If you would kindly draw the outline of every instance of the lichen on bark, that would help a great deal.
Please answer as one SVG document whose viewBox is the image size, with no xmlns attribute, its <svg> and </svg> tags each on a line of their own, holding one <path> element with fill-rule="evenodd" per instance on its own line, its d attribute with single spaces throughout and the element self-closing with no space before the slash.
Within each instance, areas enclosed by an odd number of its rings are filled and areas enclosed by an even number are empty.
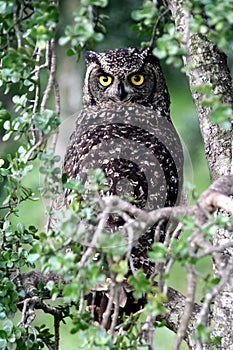
<svg viewBox="0 0 233 350">
<path fill-rule="evenodd" d="M 204 143 L 206 156 L 212 181 L 213 181 L 224 175 L 233 174 L 232 155 L 233 150 L 232 145 L 233 140 L 232 129 L 223 130 L 219 125 L 213 123 L 211 119 L 211 106 L 203 106 L 203 100 L 205 96 L 199 91 L 197 91 L 196 86 L 211 85 L 213 96 L 220 96 L 220 103 L 228 104 L 233 108 L 233 92 L 232 81 L 225 54 L 219 51 L 218 47 L 205 36 L 198 33 L 192 33 L 190 29 L 190 19 L 193 14 L 186 8 L 187 1 L 183 0 L 169 0 L 169 6 L 175 23 L 176 29 L 181 35 L 181 45 L 185 50 L 184 63 L 189 81 L 192 97 L 196 107 L 197 114 Z M 232 338 L 233 330 L 233 284 L 232 277 L 226 282 L 216 297 L 212 316 L 211 325 L 213 332 L 213 337 L 218 337 L 222 340 L 218 348 L 217 344 L 215 349 L 233 349 L 233 342 Z M 223 279 L 227 269 L 230 276 L 232 276 L 233 249 L 231 248 L 217 255 L 217 262 L 213 259 L 213 265 L 216 275 Z M 223 230 L 219 230 L 214 239 L 213 245 L 217 246 L 232 240 L 232 232 Z M 233 120 L 233 112 L 231 115 L 231 124 Z"/>
<path fill-rule="evenodd" d="M 230 174 L 232 170 L 232 129 L 228 130 L 224 130 L 218 125 L 213 123 L 210 118 L 211 108 L 203 106 L 202 103 L 204 95 L 196 91 L 196 86 L 199 86 L 207 84 L 211 85 L 213 90 L 213 95 L 221 95 L 221 102 L 233 106 L 233 88 L 232 88 L 230 72 L 227 65 L 227 60 L 225 54 L 221 52 L 217 49 L 216 45 L 209 41 L 205 36 L 199 34 L 195 34 L 190 37 L 188 49 L 187 58 L 188 75 L 193 98 L 196 108 L 205 147 L 205 150 L 211 177 L 212 181 L 223 175 Z"/>
</svg>

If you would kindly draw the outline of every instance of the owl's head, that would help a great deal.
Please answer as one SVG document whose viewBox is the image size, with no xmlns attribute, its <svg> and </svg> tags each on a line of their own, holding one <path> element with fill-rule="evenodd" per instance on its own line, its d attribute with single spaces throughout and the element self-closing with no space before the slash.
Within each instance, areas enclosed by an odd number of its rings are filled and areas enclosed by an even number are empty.
<svg viewBox="0 0 233 350">
<path fill-rule="evenodd" d="M 169 116 L 169 108 L 170 102 L 166 85 L 158 60 L 152 54 L 150 49 L 141 50 L 134 48 L 119 48 L 121 49 L 110 50 L 99 53 L 91 51 L 87 52 L 86 57 L 87 70 L 85 79 L 83 100 L 84 106 L 97 105 L 103 106 L 104 103 L 112 102 L 119 103 L 138 103 L 156 109 L 161 110 L 161 114 Z"/>
</svg>

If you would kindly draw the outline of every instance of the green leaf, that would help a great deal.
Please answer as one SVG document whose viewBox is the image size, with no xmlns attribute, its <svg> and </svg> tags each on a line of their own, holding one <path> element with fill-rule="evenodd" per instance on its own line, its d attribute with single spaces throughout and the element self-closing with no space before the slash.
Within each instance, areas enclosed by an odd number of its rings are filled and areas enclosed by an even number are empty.
<svg viewBox="0 0 233 350">
<path fill-rule="evenodd" d="M 25 230 L 25 228 L 24 224 L 20 223 L 18 223 L 16 227 L 17 231 L 21 234 L 23 234 Z"/>
<path fill-rule="evenodd" d="M 149 258 L 154 262 L 159 263 L 161 263 L 166 262 L 166 258 L 168 253 L 167 250 L 167 248 L 161 243 L 154 243 L 151 248 L 151 249 L 148 253 Z"/>
<path fill-rule="evenodd" d="M 204 325 L 200 324 L 198 324 L 196 328 L 197 332 L 196 331 L 195 337 L 196 339 L 200 339 L 203 343 L 207 344 L 210 343 L 211 339 L 210 338 L 211 332 L 211 328 L 209 327 L 205 327 Z"/>
<path fill-rule="evenodd" d="M 93 33 L 92 37 L 94 41 L 99 42 L 103 41 L 104 37 L 104 35 L 102 33 L 98 32 L 97 33 Z"/>
<path fill-rule="evenodd" d="M 233 113 L 231 106 L 226 104 L 222 104 L 213 108 L 210 115 L 211 121 L 216 124 L 219 124 L 222 128 L 226 130 L 230 130 L 232 126 L 230 119 Z"/>
<path fill-rule="evenodd" d="M 165 45 L 164 46 L 162 42 L 161 41 L 157 48 L 154 48 L 153 51 L 153 55 L 159 58 L 160 59 L 164 59 L 167 55 L 167 53 Z"/>
<path fill-rule="evenodd" d="M 27 259 L 30 264 L 34 264 L 36 262 L 40 259 L 40 254 L 38 253 L 30 253 L 29 252 L 28 257 Z"/>
<path fill-rule="evenodd" d="M 147 293 L 151 291 L 152 286 L 152 282 L 146 278 L 146 277 L 143 271 L 141 270 L 137 270 L 135 275 L 130 276 L 128 280 L 129 284 L 135 289 L 133 293 L 134 297 L 137 299 L 141 298 Z"/>
<path fill-rule="evenodd" d="M 117 273 L 116 280 L 119 283 L 123 281 L 128 272 L 128 264 L 127 260 L 122 260 L 118 263 L 116 263 L 112 265 L 112 271 L 116 273 Z"/>
<path fill-rule="evenodd" d="M 84 6 L 91 6 L 106 7 L 108 4 L 108 0 L 81 0 L 81 4 Z"/>
<path fill-rule="evenodd" d="M 8 319 L 8 320 L 5 321 L 3 327 L 4 330 L 8 336 L 10 335 L 12 331 L 14 326 L 12 321 Z"/>
<path fill-rule="evenodd" d="M 70 57 L 75 55 L 76 53 L 76 52 L 73 48 L 69 48 L 66 52 L 67 56 L 71 56 Z"/>
<path fill-rule="evenodd" d="M 3 350 L 7 349 L 7 340 L 2 338 L 0 338 L 0 349 Z M 1 12 L 1 7 L 0 10 Z M 1 334 L 0 337 L 2 336 Z"/>
<path fill-rule="evenodd" d="M 0 320 L 4 320 L 6 318 L 6 314 L 3 310 L 1 313 L 0 311 Z"/>
<path fill-rule="evenodd" d="M 126 253 L 128 248 L 127 243 L 122 237 L 122 235 L 118 233 L 112 234 L 111 235 L 103 233 L 100 237 L 98 244 L 99 249 L 102 251 L 112 255 L 114 261 L 118 261 L 118 258 L 122 256 Z"/>
<path fill-rule="evenodd" d="M 60 37 L 58 43 L 59 41 L 59 45 L 63 46 L 67 44 L 70 40 L 70 37 L 68 36 L 64 36 L 66 37 Z"/>
</svg>

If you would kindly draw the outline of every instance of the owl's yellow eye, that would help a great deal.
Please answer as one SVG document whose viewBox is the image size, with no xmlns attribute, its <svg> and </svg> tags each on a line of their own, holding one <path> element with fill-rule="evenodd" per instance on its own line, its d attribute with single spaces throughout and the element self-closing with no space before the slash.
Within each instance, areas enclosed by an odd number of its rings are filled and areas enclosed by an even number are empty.
<svg viewBox="0 0 233 350">
<path fill-rule="evenodd" d="M 99 81 L 101 85 L 105 87 L 109 86 L 112 82 L 112 80 L 113 80 L 111 76 L 107 75 L 102 75 L 99 77 Z"/>
<path fill-rule="evenodd" d="M 144 80 L 144 76 L 141 74 L 135 74 L 131 76 L 130 79 L 131 83 L 134 85 L 139 86 L 143 84 Z"/>
</svg>

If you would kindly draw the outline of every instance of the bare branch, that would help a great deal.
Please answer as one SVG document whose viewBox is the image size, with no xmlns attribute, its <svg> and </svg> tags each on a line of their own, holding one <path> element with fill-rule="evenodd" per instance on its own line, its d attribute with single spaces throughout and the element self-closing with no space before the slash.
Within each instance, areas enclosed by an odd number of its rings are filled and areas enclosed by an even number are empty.
<svg viewBox="0 0 233 350">
<path fill-rule="evenodd" d="M 105 312 L 103 313 L 103 317 L 101 325 L 101 327 L 106 328 L 108 328 L 107 327 L 112 310 L 113 303 L 115 290 L 115 283 L 111 283 L 111 288 L 109 294 L 109 298 Z"/>
<path fill-rule="evenodd" d="M 106 220 L 107 220 L 109 214 L 108 209 L 103 212 L 102 216 L 99 222 L 96 230 L 90 243 L 90 245 L 85 252 L 82 257 L 79 264 L 80 265 L 80 269 L 82 269 L 85 264 L 87 260 L 93 253 L 94 252 L 101 234 L 106 224 Z"/>
<path fill-rule="evenodd" d="M 211 213 L 217 208 L 225 210 L 232 215 L 233 215 L 233 201 L 227 196 L 233 195 L 233 175 L 227 175 L 220 178 L 213 183 L 200 197 L 198 201 L 199 205 L 204 208 Z"/>
<path fill-rule="evenodd" d="M 186 299 L 182 294 L 172 288 L 168 287 L 167 296 L 168 300 L 165 305 L 167 312 L 165 316 L 158 316 L 158 320 L 162 321 L 162 320 L 166 321 L 166 326 L 171 330 L 176 333 L 177 333 L 181 318 L 184 312 L 185 305 Z M 190 315 L 190 321 L 188 324 L 186 332 L 184 336 L 184 339 L 190 347 L 192 349 L 194 349 L 194 344 L 193 335 L 196 330 L 196 322 L 197 316 L 200 311 L 200 307 L 197 303 L 193 303 L 192 311 Z"/>
<path fill-rule="evenodd" d="M 151 39 L 149 45 L 150 48 L 153 49 L 156 39 L 156 37 L 158 25 L 162 18 L 167 15 L 167 14 L 170 10 L 171 9 L 167 8 L 157 17 L 157 19 L 153 27 L 153 29 Z"/>
<path fill-rule="evenodd" d="M 176 335 L 175 340 L 173 344 L 172 350 L 179 350 L 181 343 L 185 337 L 190 319 L 192 315 L 192 312 L 194 304 L 196 287 L 196 275 L 194 267 L 195 266 L 189 265 L 187 267 L 187 284 L 188 286 L 187 291 L 187 295 L 183 312 Z"/>
<path fill-rule="evenodd" d="M 55 43 L 55 39 L 53 39 L 49 42 L 48 42 L 46 50 L 47 50 L 47 60 L 49 63 L 48 67 L 49 71 L 49 76 L 47 85 L 41 102 L 40 109 L 41 114 L 43 114 L 45 109 L 45 107 L 49 97 L 51 91 L 54 86 L 56 69 L 56 58 Z"/>
<path fill-rule="evenodd" d="M 123 200 L 116 196 L 110 196 L 102 198 L 103 208 L 109 208 L 109 212 L 113 211 L 117 211 L 121 215 L 124 211 L 135 217 L 135 221 L 142 223 L 142 230 L 154 224 L 163 219 L 177 219 L 184 215 L 190 216 L 197 215 L 200 206 L 201 207 L 210 213 L 211 213 L 217 209 L 226 209 L 231 214 L 233 209 L 233 201 L 227 197 L 233 194 L 233 175 L 227 175 L 220 178 L 213 183 L 201 196 L 196 205 L 188 207 L 187 206 L 167 207 L 154 210 L 150 212 L 146 212 L 127 202 Z M 226 202 L 229 206 L 226 208 Z"/>
</svg>

